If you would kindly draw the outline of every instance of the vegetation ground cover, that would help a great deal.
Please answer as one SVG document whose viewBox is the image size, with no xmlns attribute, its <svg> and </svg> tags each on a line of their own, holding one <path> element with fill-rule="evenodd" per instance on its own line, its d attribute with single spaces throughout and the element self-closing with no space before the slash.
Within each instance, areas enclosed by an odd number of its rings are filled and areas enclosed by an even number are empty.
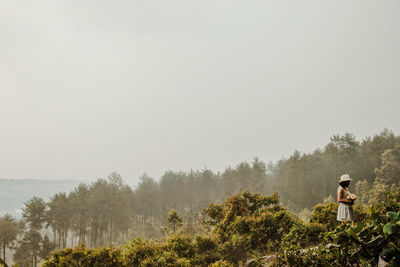
<svg viewBox="0 0 400 267">
<path fill-rule="evenodd" d="M 43 265 L 62 264 L 63 260 L 75 261 L 76 267 L 88 263 L 100 266 L 102 262 L 124 266 L 209 266 L 224 266 L 244 264 L 247 260 L 265 255 L 276 255 L 276 264 L 295 266 L 305 266 L 310 263 L 323 266 L 328 263 L 369 265 L 376 262 L 378 255 L 396 265 L 398 260 L 398 188 L 400 177 L 400 138 L 389 131 L 385 130 L 379 134 L 358 142 L 353 135 L 333 136 L 325 147 L 308 154 L 298 152 L 274 164 L 266 164 L 257 158 L 250 163 L 243 162 L 218 174 L 208 170 L 184 172 L 166 172 L 159 182 L 146 175 L 142 176 L 139 184 L 134 189 L 125 184 L 120 175 L 114 173 L 89 185 L 82 184 L 69 194 L 58 192 L 47 203 L 36 196 L 25 203 L 23 220 L 19 221 L 7 215 L 0 218 L 1 258 L 6 259 L 6 253 L 11 247 L 15 252 L 12 258 L 21 266 L 31 266 L 44 261 Z M 337 177 L 343 173 L 349 173 L 354 178 L 351 190 L 359 196 L 355 209 L 357 221 L 355 225 L 339 225 L 336 220 L 337 204 L 334 199 L 337 187 Z"/>
</svg>

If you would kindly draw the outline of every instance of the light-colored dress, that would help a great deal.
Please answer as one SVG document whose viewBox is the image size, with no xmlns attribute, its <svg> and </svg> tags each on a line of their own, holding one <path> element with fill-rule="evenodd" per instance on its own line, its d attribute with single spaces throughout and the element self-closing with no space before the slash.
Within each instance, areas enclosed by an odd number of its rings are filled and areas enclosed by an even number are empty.
<svg viewBox="0 0 400 267">
<path fill-rule="evenodd" d="M 351 204 L 343 203 L 339 203 L 338 211 L 337 216 L 337 220 L 340 221 L 354 221 L 354 213 L 353 208 Z M 341 189 L 343 190 L 343 199 L 349 199 L 350 192 L 349 191 L 349 190 L 340 186 L 339 186 L 338 190 L 338 194 Z"/>
</svg>

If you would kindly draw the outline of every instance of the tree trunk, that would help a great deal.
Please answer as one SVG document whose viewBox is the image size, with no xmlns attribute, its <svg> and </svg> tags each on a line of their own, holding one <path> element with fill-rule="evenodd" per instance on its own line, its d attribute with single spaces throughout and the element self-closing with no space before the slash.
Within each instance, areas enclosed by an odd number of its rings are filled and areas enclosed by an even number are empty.
<svg viewBox="0 0 400 267">
<path fill-rule="evenodd" d="M 62 249 L 65 248 L 65 244 L 64 246 L 65 242 L 65 234 L 64 230 L 60 230 L 60 233 L 62 237 L 61 243 L 61 247 Z"/>
<path fill-rule="evenodd" d="M 67 233 L 68 235 L 67 231 L 69 230 L 64 230 L 63 233 L 64 231 L 63 244 L 63 248 L 66 248 L 67 246 Z"/>
<path fill-rule="evenodd" d="M 97 230 L 98 232 L 97 226 L 94 226 L 92 230 L 93 235 L 92 240 L 92 247 L 96 247 L 97 243 L 98 235 Z"/>
<path fill-rule="evenodd" d="M 82 242 L 82 236 L 83 232 L 82 228 L 83 222 L 82 223 L 83 217 L 82 219 L 83 215 L 82 217 L 82 210 L 80 213 L 80 220 L 79 227 L 80 225 L 79 230 L 79 246 Z"/>
<path fill-rule="evenodd" d="M 91 249 L 93 246 L 93 229 L 91 231 L 90 242 L 89 243 Z"/>
<path fill-rule="evenodd" d="M 37 267 L 37 260 L 36 249 L 34 245 L 33 246 L 33 251 L 34 263 L 34 267 Z"/>
<path fill-rule="evenodd" d="M 56 243 L 56 232 L 54 229 L 53 234 L 53 242 L 55 246 Z"/>
<path fill-rule="evenodd" d="M 99 234 L 99 238 L 98 245 L 99 243 L 102 247 L 104 240 L 103 236 L 104 234 L 104 227 L 102 226 L 100 226 L 99 230 L 100 230 Z"/>
<path fill-rule="evenodd" d="M 6 262 L 6 245 L 4 241 L 3 243 L 3 258 L 5 264 Z"/>
<path fill-rule="evenodd" d="M 109 240 L 109 244 L 111 247 L 112 243 L 112 216 L 111 214 L 110 221 L 110 227 Z"/>
<path fill-rule="evenodd" d="M 61 232 L 59 229 L 58 234 L 58 248 L 61 249 Z"/>
<path fill-rule="evenodd" d="M 82 237 L 83 241 L 83 244 L 87 243 L 86 242 L 86 215 L 84 215 L 83 222 L 83 239 Z"/>
</svg>

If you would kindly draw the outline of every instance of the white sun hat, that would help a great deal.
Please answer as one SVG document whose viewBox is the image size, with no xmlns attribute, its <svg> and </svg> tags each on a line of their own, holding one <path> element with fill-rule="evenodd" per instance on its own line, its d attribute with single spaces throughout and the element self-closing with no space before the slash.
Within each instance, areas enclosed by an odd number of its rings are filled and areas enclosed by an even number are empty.
<svg viewBox="0 0 400 267">
<path fill-rule="evenodd" d="M 339 183 L 346 181 L 351 181 L 352 180 L 348 174 L 345 174 L 341 176 Z"/>
</svg>

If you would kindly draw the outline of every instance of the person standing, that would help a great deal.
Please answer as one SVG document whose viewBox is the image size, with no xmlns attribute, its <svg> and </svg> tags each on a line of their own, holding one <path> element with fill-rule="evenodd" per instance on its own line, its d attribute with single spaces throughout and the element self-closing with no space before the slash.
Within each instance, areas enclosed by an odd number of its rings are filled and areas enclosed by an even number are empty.
<svg viewBox="0 0 400 267">
<path fill-rule="evenodd" d="M 353 205 L 356 198 L 356 197 L 353 193 L 352 195 L 348 189 L 351 180 L 352 180 L 348 174 L 343 174 L 345 175 L 342 175 L 339 182 L 339 186 L 337 192 L 339 205 L 337 215 L 337 220 L 341 222 L 355 221 L 354 220 L 354 216 Z"/>
</svg>

